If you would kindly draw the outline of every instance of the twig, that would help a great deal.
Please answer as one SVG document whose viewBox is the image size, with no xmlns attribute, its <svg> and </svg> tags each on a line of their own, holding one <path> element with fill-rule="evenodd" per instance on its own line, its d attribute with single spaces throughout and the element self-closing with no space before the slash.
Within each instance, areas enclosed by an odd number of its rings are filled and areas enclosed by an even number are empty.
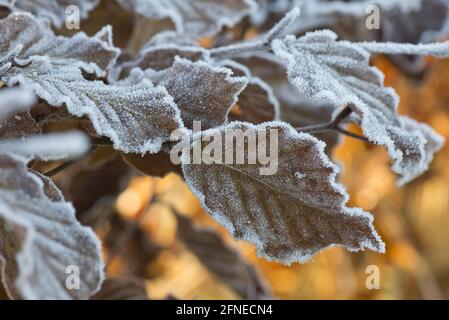
<svg viewBox="0 0 449 320">
<path fill-rule="evenodd" d="M 310 133 L 319 133 L 323 132 L 334 131 L 353 138 L 369 143 L 372 143 L 365 137 L 357 134 L 340 127 L 341 123 L 352 113 L 352 109 L 346 106 L 335 118 L 329 122 L 321 124 L 314 125 L 303 127 L 296 128 L 297 132 Z"/>
<path fill-rule="evenodd" d="M 271 50 L 271 42 L 275 39 L 279 38 L 283 35 L 285 31 L 297 18 L 300 14 L 300 9 L 296 7 L 286 14 L 284 18 L 279 21 L 266 35 L 256 40 L 243 42 L 226 46 L 215 48 L 210 50 L 210 57 L 212 58 L 221 59 L 230 58 L 244 54 L 257 52 Z"/>
<path fill-rule="evenodd" d="M 85 154 L 77 158 L 72 159 L 65 162 L 53 169 L 49 171 L 44 173 L 45 176 L 51 177 L 56 175 L 63 171 L 82 160 L 83 159 L 93 151 L 96 147 L 94 146 L 92 146 Z"/>
<path fill-rule="evenodd" d="M 102 146 L 111 146 L 113 145 L 112 141 L 108 138 L 104 137 L 94 138 L 96 137 L 91 137 L 91 141 L 92 145 L 97 147 Z"/>
</svg>

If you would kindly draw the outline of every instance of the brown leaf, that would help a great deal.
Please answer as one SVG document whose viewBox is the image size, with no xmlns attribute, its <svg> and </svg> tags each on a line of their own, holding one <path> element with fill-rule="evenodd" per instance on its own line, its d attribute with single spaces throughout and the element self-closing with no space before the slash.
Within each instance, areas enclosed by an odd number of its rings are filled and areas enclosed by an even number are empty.
<svg viewBox="0 0 449 320">
<path fill-rule="evenodd" d="M 217 130 L 211 130 L 205 133 L 206 137 L 218 133 L 222 136 L 235 129 L 250 130 L 255 134 L 261 131 L 271 138 L 277 131 L 278 137 L 277 145 L 278 151 L 277 172 L 273 175 L 261 175 L 260 169 L 265 166 L 248 164 L 248 157 L 253 153 L 245 150 L 245 164 L 229 164 L 222 160 L 209 158 L 213 164 L 188 164 L 186 157 L 183 157 L 183 170 L 186 181 L 205 209 L 219 222 L 229 230 L 236 239 L 242 239 L 256 244 L 259 255 L 267 259 L 289 264 L 293 262 L 306 262 L 316 253 L 330 246 L 338 245 L 346 247 L 350 251 L 362 250 L 366 248 L 379 252 L 384 252 L 384 245 L 372 224 L 372 216 L 360 209 L 346 207 L 348 196 L 343 187 L 335 181 L 339 170 L 324 153 L 324 144 L 308 134 L 298 133 L 286 123 L 270 123 L 257 126 L 243 123 L 232 123 Z M 193 145 L 193 150 L 200 141 L 196 140 Z M 237 148 L 233 149 L 235 159 Z"/>
</svg>

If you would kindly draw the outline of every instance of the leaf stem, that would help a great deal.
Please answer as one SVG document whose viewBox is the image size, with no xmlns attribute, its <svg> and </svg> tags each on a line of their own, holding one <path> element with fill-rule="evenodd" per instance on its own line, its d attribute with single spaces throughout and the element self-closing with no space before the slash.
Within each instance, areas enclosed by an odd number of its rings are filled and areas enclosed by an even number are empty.
<svg viewBox="0 0 449 320">
<path fill-rule="evenodd" d="M 221 59 L 230 58 L 244 54 L 253 53 L 263 51 L 267 51 L 271 50 L 271 42 L 275 39 L 277 39 L 283 36 L 287 28 L 291 26 L 293 22 L 297 19 L 300 14 L 300 9 L 297 7 L 295 7 L 282 18 L 272 29 L 259 39 L 251 41 L 246 41 L 226 46 L 215 48 L 210 50 L 210 58 Z"/>
<path fill-rule="evenodd" d="M 352 109 L 347 105 L 332 121 L 325 123 L 296 128 L 297 132 L 312 133 L 319 133 L 323 132 L 334 131 L 347 136 L 353 138 L 369 143 L 372 143 L 365 137 L 352 132 L 345 129 L 340 126 L 343 121 L 352 113 Z"/>
<path fill-rule="evenodd" d="M 55 168 L 50 170 L 50 171 L 44 173 L 44 175 L 49 176 L 47 177 L 52 177 L 58 174 L 77 163 L 91 153 L 96 147 L 94 146 L 92 146 L 85 154 L 79 157 L 72 159 L 69 160 L 63 163 Z"/>
</svg>

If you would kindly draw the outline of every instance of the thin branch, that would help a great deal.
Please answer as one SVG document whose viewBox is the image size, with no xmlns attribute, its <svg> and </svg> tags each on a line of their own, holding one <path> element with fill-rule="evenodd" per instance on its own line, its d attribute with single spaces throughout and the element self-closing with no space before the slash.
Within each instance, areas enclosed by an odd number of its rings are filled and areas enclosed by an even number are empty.
<svg viewBox="0 0 449 320">
<path fill-rule="evenodd" d="M 284 34 L 286 29 L 295 21 L 300 14 L 300 9 L 297 7 L 295 7 L 282 18 L 269 32 L 259 39 L 251 41 L 243 42 L 226 46 L 215 48 L 210 50 L 210 58 L 222 59 L 229 58 L 245 54 L 271 50 L 271 42 L 275 39 L 280 38 Z"/>
<path fill-rule="evenodd" d="M 77 163 L 83 159 L 93 151 L 96 147 L 94 146 L 90 148 L 88 152 L 87 152 L 83 155 L 77 158 L 72 159 L 65 162 L 53 169 L 49 171 L 43 174 L 49 177 L 52 177 L 58 174 Z"/>
<path fill-rule="evenodd" d="M 347 118 L 352 112 L 352 110 L 348 105 L 331 121 L 326 123 L 296 128 L 297 132 L 309 133 L 313 134 L 314 133 L 319 133 L 333 131 L 340 133 L 349 137 L 354 138 L 360 140 L 364 142 L 371 143 L 366 137 L 357 134 L 352 132 L 345 129 L 340 126 Z"/>
<path fill-rule="evenodd" d="M 335 130 L 340 133 L 346 135 L 346 136 L 354 138 L 364 142 L 371 143 L 371 141 L 370 141 L 365 137 L 352 132 L 344 129 L 340 127 L 337 127 Z"/>
<path fill-rule="evenodd" d="M 109 138 L 103 137 L 95 138 L 97 137 L 90 137 L 92 145 L 96 147 L 103 146 L 112 146 L 113 144 L 111 140 Z"/>
</svg>

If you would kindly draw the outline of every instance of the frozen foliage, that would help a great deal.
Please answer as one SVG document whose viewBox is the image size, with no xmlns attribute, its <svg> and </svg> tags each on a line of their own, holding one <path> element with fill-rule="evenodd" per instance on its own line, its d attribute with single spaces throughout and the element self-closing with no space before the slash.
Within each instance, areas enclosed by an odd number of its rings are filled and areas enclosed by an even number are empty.
<svg viewBox="0 0 449 320">
<path fill-rule="evenodd" d="M 123 7 L 142 15 L 149 19 L 159 20 L 165 18 L 170 18 L 173 22 L 178 32 L 182 33 L 194 38 L 198 38 L 204 36 L 212 36 L 219 32 L 223 26 L 232 27 L 252 12 L 257 7 L 253 0 L 150 0 L 117 0 Z"/>
<path fill-rule="evenodd" d="M 73 5 L 77 7 L 80 11 L 80 17 L 84 19 L 88 17 L 89 12 L 95 8 L 101 0 L 50 0 L 52 1 L 44 0 L 15 0 L 14 4 L 16 9 L 25 11 L 30 12 L 41 18 L 50 20 L 53 24 L 59 28 L 62 27 L 66 17 L 66 11 L 67 7 Z"/>
<path fill-rule="evenodd" d="M 194 253 L 202 263 L 212 274 L 230 287 L 245 300 L 268 299 L 271 295 L 255 269 L 245 261 L 236 251 L 226 244 L 222 238 L 212 229 L 201 228 L 194 226 L 192 222 L 186 218 L 177 213 L 178 231 L 178 236 L 188 249 Z"/>
<path fill-rule="evenodd" d="M 259 175 L 260 165 L 241 165 L 225 164 L 215 159 L 212 164 L 191 165 L 183 163 L 183 171 L 187 182 L 199 199 L 205 209 L 217 220 L 229 230 L 236 239 L 242 239 L 254 243 L 257 247 L 259 255 L 267 259 L 289 264 L 293 262 L 306 262 L 316 253 L 331 245 L 341 245 L 352 251 L 362 250 L 366 248 L 380 252 L 384 252 L 384 245 L 372 225 L 372 216 L 360 209 L 346 207 L 348 196 L 341 185 L 336 182 L 337 168 L 324 153 L 324 144 L 308 134 L 298 133 L 290 126 L 284 123 L 267 123 L 257 126 L 236 122 L 220 129 L 220 133 L 233 129 L 265 131 L 269 135 L 269 129 L 275 128 L 279 130 L 279 167 L 276 175 Z M 245 158 L 250 157 L 246 149 Z M 201 142 L 196 140 L 193 145 Z"/>
<path fill-rule="evenodd" d="M 63 199 L 62 195 L 48 178 L 32 172 L 27 169 L 22 159 L 15 156 L 5 155 L 0 155 L 0 263 L 3 282 L 10 296 L 14 298 L 35 299 L 87 299 L 98 290 L 103 278 L 103 264 L 100 254 L 100 245 L 95 235 L 90 228 L 83 227 L 76 221 L 73 207 Z M 65 285 L 67 276 L 66 269 L 73 265 L 79 266 L 80 284 L 79 290 L 68 290 Z"/>
<path fill-rule="evenodd" d="M 444 140 L 427 125 L 397 113 L 399 99 L 393 89 L 385 87 L 383 73 L 370 65 L 371 54 L 386 54 L 392 59 L 415 62 L 416 56 L 427 55 L 442 58 L 449 57 L 449 42 L 431 43 L 449 31 L 447 0 L 367 0 L 363 1 L 281 0 L 117 0 L 119 4 L 107 8 L 128 17 L 132 35 L 126 50 L 113 46 L 111 26 L 105 26 L 92 37 L 81 31 L 71 37 L 57 36 L 50 28 L 63 26 L 67 5 L 79 6 L 82 19 L 99 4 L 99 0 L 0 0 L 0 270 L 5 287 L 12 298 L 38 299 L 87 299 L 98 290 L 103 280 L 103 264 L 98 241 L 90 228 L 82 227 L 75 217 L 75 206 L 80 221 L 94 225 L 103 219 L 111 226 L 104 240 L 113 258 L 115 239 L 120 238 L 124 227 L 131 226 L 133 232 L 122 258 L 136 260 L 137 273 L 143 274 L 148 263 L 160 250 L 135 224 L 122 221 L 114 211 L 113 202 L 131 177 L 130 165 L 147 175 L 162 176 L 172 172 L 182 175 L 205 209 L 237 238 L 256 244 L 260 256 L 286 264 L 309 261 L 314 254 L 332 246 L 341 246 L 351 251 L 368 249 L 384 253 L 384 244 L 374 229 L 372 216 L 361 209 L 347 207 L 348 194 L 336 180 L 339 170 L 323 151 L 330 153 L 342 134 L 386 146 L 400 184 L 410 181 L 427 170 L 436 152 L 442 148 Z M 215 134 L 237 129 L 258 131 L 268 136 L 278 134 L 277 172 L 272 175 L 261 175 L 261 169 L 268 169 L 260 158 L 261 150 L 246 148 L 245 160 L 257 158 L 256 164 L 231 164 L 215 156 L 198 164 L 190 164 L 183 153 L 182 166 L 171 163 L 170 152 L 174 145 L 169 138 L 175 129 L 191 129 L 195 120 L 201 121 L 202 132 L 196 132 L 187 149 L 194 152 L 211 140 L 223 151 L 231 146 L 215 140 Z M 177 214 L 178 236 L 216 278 L 226 283 L 243 298 L 266 298 L 270 296 L 254 269 L 246 262 L 213 231 L 197 228 L 185 217 Z M 146 299 L 145 284 L 131 278 L 107 279 L 96 299 Z M 383 30 L 364 32 L 357 28 L 366 16 L 366 7 L 371 4 L 380 5 Z M 73 204 L 68 203 L 50 179 L 32 168 L 43 170 L 42 162 L 69 158 L 46 173 L 50 176 L 67 169 L 57 180 Z M 81 279 L 80 290 L 68 290 L 65 285 L 67 266 L 79 266 Z M 344 130 L 344 125 L 353 121 L 362 128 L 364 138 Z M 331 27 L 345 40 L 338 41 L 334 31 L 322 30 L 299 36 L 306 31 Z M 271 156 L 272 147 L 259 141 L 258 147 Z M 418 73 L 424 69 L 424 60 L 419 60 Z M 213 47 L 203 46 L 211 35 Z M 260 36 L 246 41 L 254 30 Z M 78 167 L 66 168 L 77 161 L 82 162 Z M 437 19 L 426 21 L 438 13 Z"/>
<path fill-rule="evenodd" d="M 202 130 L 222 125 L 227 121 L 227 117 L 231 107 L 237 102 L 238 96 L 246 86 L 248 82 L 246 78 L 242 77 L 234 77 L 231 70 L 223 67 L 214 67 L 202 61 L 192 62 L 188 60 L 177 57 L 170 68 L 157 72 L 148 72 L 147 77 L 155 84 L 165 87 L 181 111 L 181 116 L 186 126 L 191 128 L 194 121 L 201 121 Z M 134 77 L 138 70 L 134 70 Z"/>
<path fill-rule="evenodd" d="M 72 38 L 56 37 L 30 15 L 21 15 L 11 15 L 0 22 L 1 37 L 5 40 L 0 52 L 7 58 L 0 61 L 0 77 L 9 87 L 17 84 L 33 91 L 41 98 L 51 105 L 57 107 L 65 104 L 70 113 L 79 117 L 87 115 L 91 121 L 97 133 L 108 137 L 113 141 L 116 148 L 122 151 L 141 153 L 159 151 L 161 144 L 168 138 L 171 131 L 182 125 L 179 115 L 179 111 L 164 88 L 156 88 L 146 80 L 131 86 L 120 85 L 110 86 L 98 81 L 89 81 L 84 78 L 81 69 L 102 76 L 119 53 L 113 48 L 111 42 L 110 29 L 106 28 L 92 38 L 88 38 L 84 33 L 79 33 Z"/>
<path fill-rule="evenodd" d="M 325 30 L 311 33 L 299 38 L 288 36 L 284 39 L 273 41 L 273 49 L 276 54 L 287 62 L 288 77 L 291 82 L 298 90 L 298 94 L 305 99 L 318 104 L 328 103 L 336 107 L 347 106 L 353 109 L 357 115 L 364 133 L 372 142 L 386 146 L 390 156 L 394 160 L 392 170 L 400 175 L 399 183 L 403 184 L 422 174 L 428 168 L 428 162 L 433 156 L 425 153 L 436 149 L 426 147 L 428 141 L 419 130 L 408 130 L 397 113 L 397 108 L 399 100 L 393 89 L 384 87 L 383 82 L 383 74 L 376 68 L 369 66 L 370 54 L 365 48 L 372 52 L 401 53 L 408 51 L 415 54 L 424 53 L 439 56 L 447 55 L 448 43 L 415 46 L 407 44 L 401 45 L 374 43 L 352 43 L 345 41 L 337 41 L 336 35 L 330 31 Z M 432 133 L 432 139 L 441 140 L 436 133 Z"/>
<path fill-rule="evenodd" d="M 65 104 L 70 113 L 79 117 L 88 116 L 98 134 L 109 137 L 113 142 L 116 149 L 126 152 L 142 153 L 159 151 L 163 142 L 167 140 L 173 130 L 182 126 L 182 121 L 179 115 L 179 111 L 164 87 L 154 87 L 149 81 L 145 80 L 133 85 L 120 84 L 112 85 L 106 85 L 100 81 L 86 81 L 79 69 L 71 66 L 61 66 L 56 68 L 57 72 L 48 58 L 38 57 L 33 57 L 33 61 L 27 68 L 11 68 L 3 80 L 9 85 L 19 84 L 26 88 L 32 88 L 37 95 L 53 106 L 61 106 Z"/>
<path fill-rule="evenodd" d="M 105 27 L 93 37 L 88 37 L 85 33 L 81 32 L 70 38 L 60 36 L 56 36 L 46 24 L 38 20 L 31 15 L 24 13 L 19 14 L 12 14 L 0 21 L 0 76 L 3 76 L 13 64 L 21 65 L 25 66 L 32 62 L 35 57 L 49 57 L 54 67 L 69 65 L 80 68 L 89 73 L 94 73 L 99 76 L 103 76 L 106 70 L 110 68 L 114 63 L 119 54 L 119 50 L 112 45 L 112 32 L 110 27 Z"/>
</svg>

